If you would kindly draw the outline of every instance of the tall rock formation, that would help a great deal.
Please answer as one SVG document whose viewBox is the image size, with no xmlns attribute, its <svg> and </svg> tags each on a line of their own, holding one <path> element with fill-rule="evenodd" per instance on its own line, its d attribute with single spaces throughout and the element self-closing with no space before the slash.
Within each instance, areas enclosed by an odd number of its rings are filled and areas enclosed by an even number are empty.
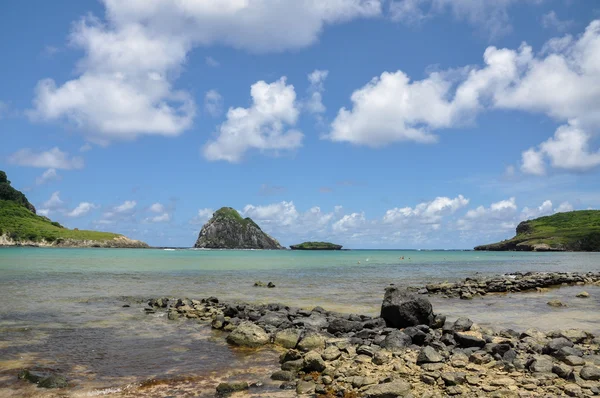
<svg viewBox="0 0 600 398">
<path fill-rule="evenodd" d="M 202 228 L 194 247 L 199 248 L 226 249 L 283 249 L 279 242 L 261 230 L 261 229 L 251 218 L 242 218 L 238 212 L 234 209 L 229 207 L 223 207 L 215 212 L 212 217 Z"/>
</svg>

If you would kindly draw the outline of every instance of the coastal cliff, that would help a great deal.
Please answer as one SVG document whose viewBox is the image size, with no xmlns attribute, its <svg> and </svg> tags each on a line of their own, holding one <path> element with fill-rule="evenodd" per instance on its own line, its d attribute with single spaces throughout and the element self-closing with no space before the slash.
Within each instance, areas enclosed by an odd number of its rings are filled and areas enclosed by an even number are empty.
<svg viewBox="0 0 600 398">
<path fill-rule="evenodd" d="M 478 246 L 473 250 L 484 251 L 586 251 L 595 252 L 600 251 L 600 210 L 586 210 L 561 213 L 522 222 L 516 227 L 516 236 L 511 239 L 496 243 Z"/>
<path fill-rule="evenodd" d="M 261 230 L 261 229 L 251 218 L 242 218 L 238 212 L 234 209 L 229 207 L 223 207 L 215 212 L 212 217 L 202 228 L 194 247 L 199 248 L 226 249 L 283 249 L 279 242 Z"/>
<path fill-rule="evenodd" d="M 24 194 L 12 187 L 4 172 L 0 170 L 0 247 L 5 246 L 61 247 L 92 247 L 115 248 L 148 248 L 147 243 L 130 239 L 122 235 L 106 232 L 71 229 L 66 228 L 57 222 L 53 221 L 46 217 L 37 215 L 34 206 L 29 202 Z"/>
</svg>

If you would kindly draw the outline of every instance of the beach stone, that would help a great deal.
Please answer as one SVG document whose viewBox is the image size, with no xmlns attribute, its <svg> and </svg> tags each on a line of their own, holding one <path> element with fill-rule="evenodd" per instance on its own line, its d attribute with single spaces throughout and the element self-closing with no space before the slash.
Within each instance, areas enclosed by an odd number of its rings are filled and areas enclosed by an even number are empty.
<svg viewBox="0 0 600 398">
<path fill-rule="evenodd" d="M 563 389 L 566 395 L 573 397 L 582 397 L 583 395 L 581 387 L 576 384 L 570 383 L 572 384 L 567 384 L 563 386 Z"/>
<path fill-rule="evenodd" d="M 555 356 L 558 358 L 565 358 L 568 356 L 575 356 L 579 357 L 583 356 L 583 352 L 579 349 L 578 348 L 565 346 L 566 347 L 563 347 L 557 352 Z"/>
<path fill-rule="evenodd" d="M 300 395 L 311 394 L 315 393 L 316 385 L 314 382 L 301 380 L 297 383 L 296 389 L 296 393 Z"/>
<path fill-rule="evenodd" d="M 370 357 L 374 357 L 375 353 L 379 348 L 378 346 L 377 349 L 371 346 L 363 345 L 361 345 L 361 346 L 357 348 L 356 353 L 359 355 L 366 355 Z"/>
<path fill-rule="evenodd" d="M 276 371 L 271 375 L 271 380 L 281 381 L 293 381 L 295 377 L 294 373 L 291 372 L 291 371 L 280 370 Z"/>
<path fill-rule="evenodd" d="M 363 327 L 362 322 L 354 321 L 349 320 L 340 318 L 337 318 L 329 322 L 329 326 L 327 327 L 327 331 L 332 334 L 341 333 L 348 333 L 354 331 L 361 330 Z"/>
<path fill-rule="evenodd" d="M 584 366 L 580 371 L 580 377 L 585 380 L 591 380 L 595 381 L 600 380 L 600 368 L 596 367 L 597 366 L 587 365 L 589 366 Z"/>
<path fill-rule="evenodd" d="M 274 344 L 281 346 L 285 348 L 295 348 L 297 345 L 300 338 L 301 332 L 299 329 L 293 329 L 289 328 L 276 332 L 274 339 Z"/>
<path fill-rule="evenodd" d="M 408 327 L 403 330 L 404 333 L 408 335 L 411 339 L 412 343 L 420 346 L 423 345 L 426 340 L 428 336 L 428 334 L 416 327 Z"/>
<path fill-rule="evenodd" d="M 573 347 L 573 342 L 563 337 L 558 337 L 560 338 L 555 338 L 550 341 L 544 346 L 543 351 L 544 354 L 553 355 L 553 356 L 557 354 L 561 348 L 566 347 Z"/>
<path fill-rule="evenodd" d="M 443 380 L 446 386 L 454 386 L 463 384 L 466 380 L 466 373 L 460 372 L 443 372 L 445 373 L 441 373 L 441 377 Z"/>
<path fill-rule="evenodd" d="M 469 331 L 474 323 L 469 319 L 464 317 L 456 320 L 452 326 L 452 330 L 454 331 L 461 332 Z"/>
<path fill-rule="evenodd" d="M 391 358 L 391 353 L 385 350 L 381 350 L 376 352 L 372 360 L 373 363 L 380 366 L 385 364 L 389 362 Z"/>
<path fill-rule="evenodd" d="M 35 370 L 24 369 L 19 372 L 18 377 L 19 379 L 26 380 L 32 383 L 37 383 L 41 380 L 47 377 L 48 377 L 49 373 Z"/>
<path fill-rule="evenodd" d="M 408 335 L 403 332 L 398 330 L 394 330 L 385 337 L 385 340 L 381 343 L 381 347 L 389 350 L 393 352 L 399 351 L 404 349 L 412 344 L 412 340 Z"/>
<path fill-rule="evenodd" d="M 316 332 L 309 331 L 302 337 L 297 346 L 299 350 L 307 352 L 308 351 L 317 349 L 321 349 L 325 347 L 325 338 L 320 334 Z"/>
<path fill-rule="evenodd" d="M 298 318 L 292 322 L 296 326 L 302 326 L 308 329 L 319 330 L 327 328 L 329 324 L 326 318 L 321 313 L 314 312 L 308 317 Z"/>
<path fill-rule="evenodd" d="M 225 323 L 225 319 L 224 315 L 220 314 L 218 314 L 213 320 L 211 323 L 211 327 L 215 329 L 221 329 L 223 328 Z"/>
<path fill-rule="evenodd" d="M 327 366 L 322 357 L 318 352 L 314 351 L 310 351 L 304 356 L 303 369 L 308 372 L 316 371 L 317 372 L 322 372 Z"/>
<path fill-rule="evenodd" d="M 68 387 L 68 383 L 66 378 L 61 375 L 51 375 L 41 379 L 38 383 L 38 387 L 41 388 L 53 389 L 56 388 L 64 388 Z"/>
<path fill-rule="evenodd" d="M 221 395 L 231 394 L 232 393 L 240 391 L 248 390 L 249 386 L 247 382 L 236 382 L 234 383 L 220 383 L 216 388 L 217 393 Z"/>
<path fill-rule="evenodd" d="M 470 357 L 469 356 L 469 361 L 475 364 L 481 365 L 489 363 L 494 359 L 487 353 L 482 351 L 478 351 L 473 353 L 472 353 Z"/>
<path fill-rule="evenodd" d="M 290 321 L 288 319 L 286 314 L 275 312 L 266 312 L 257 322 L 259 325 L 264 326 L 269 325 L 277 328 L 282 327 L 288 327 L 292 326 Z"/>
<path fill-rule="evenodd" d="M 333 361 L 337 359 L 341 356 L 341 353 L 339 349 L 335 346 L 328 346 L 321 355 L 324 360 L 329 361 Z"/>
<path fill-rule="evenodd" d="M 552 300 L 548 302 L 547 301 L 547 305 L 557 308 L 567 306 L 564 304 L 559 300 Z"/>
<path fill-rule="evenodd" d="M 227 338 L 227 342 L 238 346 L 255 347 L 263 346 L 269 342 L 269 337 L 265 331 L 259 326 L 251 322 L 246 321 L 242 322 L 231 332 Z"/>
<path fill-rule="evenodd" d="M 469 362 L 469 357 L 463 352 L 456 352 L 458 353 L 452 355 L 450 359 L 451 364 L 453 367 L 460 368 L 464 368 Z"/>
<path fill-rule="evenodd" d="M 426 298 L 418 296 L 405 290 L 394 287 L 390 287 L 386 289 L 383 302 L 381 308 L 381 317 L 385 320 L 387 327 L 402 328 L 424 324 L 430 326 L 434 323 L 434 316 L 431 303 Z"/>
<path fill-rule="evenodd" d="M 354 376 L 347 379 L 347 382 L 351 383 L 354 388 L 360 388 L 369 385 L 377 384 L 378 383 L 378 379 L 374 377 L 364 376 Z"/>
<path fill-rule="evenodd" d="M 543 357 L 536 357 L 532 363 L 531 364 L 529 368 L 532 372 L 539 373 L 551 373 L 553 368 L 553 364 L 551 360 L 547 358 Z"/>
<path fill-rule="evenodd" d="M 594 336 L 580 329 L 569 329 L 567 330 L 561 331 L 560 335 L 565 338 L 575 343 L 579 344 L 584 342 Z"/>
<path fill-rule="evenodd" d="M 582 366 L 586 363 L 584 359 L 578 356 L 570 355 L 569 355 L 565 357 L 561 360 L 566 364 L 572 366 Z"/>
<path fill-rule="evenodd" d="M 366 389 L 363 393 L 363 397 L 368 398 L 388 398 L 405 397 L 409 396 L 411 388 L 410 384 L 404 381 L 400 380 L 390 382 L 371 386 Z"/>
<path fill-rule="evenodd" d="M 576 297 L 581 298 L 589 298 L 589 296 L 590 296 L 588 292 L 584 291 L 581 292 L 576 295 Z"/>
<path fill-rule="evenodd" d="M 281 366 L 281 370 L 289 371 L 292 372 L 296 373 L 301 370 L 304 364 L 304 363 L 303 359 L 296 359 L 298 360 L 293 360 L 284 362 Z"/>
<path fill-rule="evenodd" d="M 483 348 L 486 343 L 481 337 L 477 335 L 460 332 L 454 332 L 454 340 L 462 347 L 468 348 L 471 347 Z"/>
<path fill-rule="evenodd" d="M 436 363 L 443 362 L 443 358 L 433 347 L 428 346 L 422 348 L 417 358 L 417 364 L 419 365 L 427 363 Z"/>
<path fill-rule="evenodd" d="M 573 369 L 569 366 L 565 364 L 554 364 L 552 370 L 553 373 L 564 379 L 569 379 L 573 372 Z"/>
</svg>

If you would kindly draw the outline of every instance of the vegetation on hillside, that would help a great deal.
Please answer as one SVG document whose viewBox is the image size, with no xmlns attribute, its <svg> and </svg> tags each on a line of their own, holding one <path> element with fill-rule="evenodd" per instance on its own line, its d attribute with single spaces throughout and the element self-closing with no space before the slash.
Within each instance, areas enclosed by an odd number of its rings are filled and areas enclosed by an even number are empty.
<svg viewBox="0 0 600 398">
<path fill-rule="evenodd" d="M 24 194 L 11 186 L 11 182 L 7 178 L 6 172 L 0 170 L 0 200 L 12 201 L 20 205 L 25 207 L 34 213 L 36 212 L 34 206 L 29 202 Z"/>
<path fill-rule="evenodd" d="M 104 241 L 113 239 L 121 235 L 116 234 L 96 231 L 72 230 L 62 227 L 58 222 L 53 222 L 45 217 L 34 214 L 22 205 L 11 201 L 4 200 L 0 200 L 0 235 L 5 234 L 14 241 L 49 242 L 47 243 L 59 242 L 66 239 L 81 240 Z"/>
<path fill-rule="evenodd" d="M 600 251 L 600 210 L 583 210 L 556 214 L 522 222 L 517 227 L 517 234 L 514 238 L 493 244 L 478 246 L 474 250 L 496 250 L 501 251 L 505 250 L 544 251 Z"/>
<path fill-rule="evenodd" d="M 341 245 L 337 245 L 329 242 L 303 242 L 303 243 L 296 245 L 289 246 L 293 250 L 339 250 L 343 247 Z"/>
<path fill-rule="evenodd" d="M 213 214 L 213 218 L 215 218 L 234 221 L 241 224 L 243 227 L 247 227 L 248 225 L 252 225 L 260 230 L 260 228 L 250 217 L 244 218 L 234 209 L 230 207 L 222 207 Z"/>
</svg>

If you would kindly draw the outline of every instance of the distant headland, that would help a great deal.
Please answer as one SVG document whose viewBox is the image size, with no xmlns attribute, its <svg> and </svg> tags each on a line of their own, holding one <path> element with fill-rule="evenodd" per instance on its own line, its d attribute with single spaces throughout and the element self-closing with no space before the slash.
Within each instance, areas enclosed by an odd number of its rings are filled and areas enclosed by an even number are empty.
<svg viewBox="0 0 600 398">
<path fill-rule="evenodd" d="M 496 243 L 478 246 L 473 249 L 481 251 L 586 251 L 591 252 L 600 251 L 600 210 L 584 210 L 556 214 L 522 222 L 516 227 L 516 236 L 511 239 Z"/>
<path fill-rule="evenodd" d="M 335 244 L 328 242 L 305 242 L 296 245 L 292 245 L 289 247 L 293 250 L 341 250 L 343 246 Z"/>
</svg>

